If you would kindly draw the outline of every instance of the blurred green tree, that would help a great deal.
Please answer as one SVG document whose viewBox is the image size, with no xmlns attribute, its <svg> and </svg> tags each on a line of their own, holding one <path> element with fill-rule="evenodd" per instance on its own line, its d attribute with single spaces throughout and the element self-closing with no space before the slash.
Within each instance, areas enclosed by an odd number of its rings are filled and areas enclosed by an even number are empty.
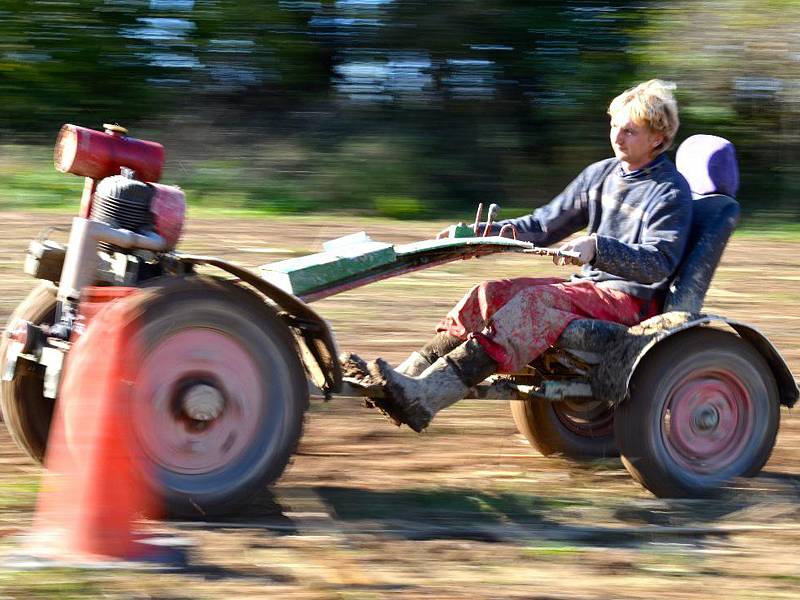
<svg viewBox="0 0 800 600">
<path fill-rule="evenodd" d="M 765 209 L 776 215 L 800 215 L 800 205 L 795 201 L 800 189 L 800 24 L 800 4 L 790 0 L 724 0 L 715 2 L 667 2 L 650 11 L 644 25 L 634 29 L 634 45 L 639 55 L 638 75 L 657 73 L 678 81 L 684 122 L 682 137 L 699 132 L 716 133 L 727 137 L 735 143 L 743 173 L 741 195 L 747 210 Z"/>
<path fill-rule="evenodd" d="M 0 0 L 0 129 L 4 140 L 51 139 L 59 124 L 70 121 L 94 127 L 115 120 L 161 138 L 189 161 L 239 161 L 244 176 L 215 179 L 213 197 L 228 189 L 251 204 L 380 208 L 392 213 L 391 198 L 403 198 L 395 213 L 461 211 L 481 200 L 529 209 L 553 196 L 582 166 L 609 155 L 605 109 L 612 96 L 639 80 L 657 76 L 677 81 L 683 123 L 680 138 L 699 131 L 729 136 L 737 146 L 743 169 L 743 198 L 767 195 L 769 206 L 796 213 L 793 199 L 800 190 L 800 59 L 800 5 L 791 1 L 722 0 L 718 2 L 662 2 L 546 0 L 537 3 L 519 0 L 429 2 L 422 0 L 276 0 L 252 4 L 228 0 Z M 308 203 L 270 200 L 271 188 L 285 198 L 310 197 Z M 302 164 L 279 153 L 288 147 Z M 258 178 L 270 177 L 274 185 L 264 187 Z"/>
<path fill-rule="evenodd" d="M 117 118 L 125 119 L 153 109 L 153 88 L 147 82 L 149 71 L 147 64 L 139 55 L 147 42 L 124 36 L 124 31 L 135 26 L 138 18 L 145 15 L 148 9 L 147 2 L 105 3 L 86 1 L 56 2 L 31 2 L 20 0 L 1 0 L 0 5 L 0 90 L 3 108 L 0 112 L 0 128 L 21 135 L 47 130 L 52 132 L 54 127 L 88 111 L 97 114 L 96 120 Z"/>
<path fill-rule="evenodd" d="M 0 95 L 3 100 L 0 128 L 16 135 L 49 131 L 66 121 L 132 121 L 177 107 L 190 112 L 192 102 L 200 104 L 209 96 L 225 99 L 239 95 L 279 98 L 288 105 L 286 97 L 325 93 L 331 80 L 330 50 L 307 35 L 311 10 L 280 7 L 281 3 L 248 4 L 236 2 L 205 0 L 67 0 L 63 2 L 0 0 Z"/>
</svg>

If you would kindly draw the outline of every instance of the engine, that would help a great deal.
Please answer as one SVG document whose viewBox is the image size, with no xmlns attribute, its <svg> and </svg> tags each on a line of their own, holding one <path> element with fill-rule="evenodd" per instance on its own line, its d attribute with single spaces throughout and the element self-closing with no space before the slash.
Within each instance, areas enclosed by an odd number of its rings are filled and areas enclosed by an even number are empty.
<svg viewBox="0 0 800 600">
<path fill-rule="evenodd" d="M 58 299 L 62 302 L 77 302 L 84 287 L 92 285 L 134 285 L 143 280 L 161 273 L 162 261 L 161 255 L 174 249 L 180 239 L 186 215 L 186 198 L 179 188 L 159 183 L 164 162 L 163 148 L 160 144 L 128 137 L 125 129 L 117 125 L 105 125 L 105 131 L 97 131 L 72 125 L 63 125 L 55 145 L 54 160 L 57 170 L 85 177 L 84 191 L 79 216 L 73 219 L 67 246 L 44 237 L 31 242 L 25 261 L 25 271 L 38 278 L 59 283 Z"/>
<path fill-rule="evenodd" d="M 117 125 L 104 125 L 105 131 L 99 131 L 68 124 L 61 128 L 55 145 L 54 162 L 57 170 L 85 177 L 86 183 L 80 215 L 113 227 L 144 235 L 155 233 L 164 239 L 167 251 L 173 249 L 181 236 L 186 207 L 184 193 L 178 188 L 157 183 L 161 177 L 164 161 L 164 150 L 161 144 L 128 136 L 126 129 Z M 113 244 L 100 242 L 101 249 L 114 250 Z"/>
<path fill-rule="evenodd" d="M 90 218 L 118 229 L 124 229 L 138 233 L 152 228 L 152 218 L 150 210 L 151 201 L 154 194 L 154 188 L 134 178 L 134 172 L 128 169 L 124 169 L 122 174 L 105 178 L 97 185 L 92 204 Z M 102 249 L 110 249 L 108 244 L 101 244 Z"/>
<path fill-rule="evenodd" d="M 183 192 L 177 187 L 139 181 L 132 170 L 123 167 L 122 174 L 104 178 L 97 184 L 92 203 L 90 218 L 118 229 L 123 229 L 145 235 L 151 232 L 160 236 L 165 240 L 167 249 L 173 249 L 179 240 L 185 218 L 185 198 Z M 101 249 L 116 250 L 111 244 L 101 243 Z"/>
<path fill-rule="evenodd" d="M 60 131 L 55 147 L 54 162 L 57 170 L 85 177 L 80 213 L 73 219 L 66 245 L 49 239 L 46 234 L 30 243 L 25 262 L 25 271 L 35 277 L 58 283 L 54 321 L 45 327 L 23 321 L 15 330 L 15 341 L 38 356 L 46 349 L 59 358 L 49 367 L 57 380 L 65 346 L 52 345 L 51 340 L 69 343 L 85 315 L 78 312 L 87 288 L 116 286 L 134 287 L 175 267 L 174 257 L 164 255 L 175 248 L 182 232 L 186 210 L 185 196 L 179 188 L 159 183 L 164 162 L 164 151 L 160 144 L 128 137 L 125 129 L 117 125 L 106 125 L 103 132 L 65 124 Z M 45 386 L 45 394 L 55 397 L 56 385 Z"/>
</svg>

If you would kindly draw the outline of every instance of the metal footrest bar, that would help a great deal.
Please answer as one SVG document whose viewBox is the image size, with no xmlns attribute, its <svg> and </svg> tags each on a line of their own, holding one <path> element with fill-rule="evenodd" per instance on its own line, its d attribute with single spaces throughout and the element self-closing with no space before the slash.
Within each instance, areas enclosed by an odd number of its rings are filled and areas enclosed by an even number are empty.
<svg viewBox="0 0 800 600">
<path fill-rule="evenodd" d="M 523 401 L 528 400 L 559 401 L 567 399 L 575 400 L 584 398 L 588 401 L 592 399 L 592 393 L 590 385 L 586 382 L 578 381 L 545 381 L 539 386 L 518 384 L 508 378 L 496 377 L 485 381 L 471 388 L 465 398 L 470 399 Z M 344 377 L 342 391 L 337 395 L 355 397 L 384 398 L 384 390 L 382 386 L 376 385 L 365 385 L 352 378 Z"/>
</svg>

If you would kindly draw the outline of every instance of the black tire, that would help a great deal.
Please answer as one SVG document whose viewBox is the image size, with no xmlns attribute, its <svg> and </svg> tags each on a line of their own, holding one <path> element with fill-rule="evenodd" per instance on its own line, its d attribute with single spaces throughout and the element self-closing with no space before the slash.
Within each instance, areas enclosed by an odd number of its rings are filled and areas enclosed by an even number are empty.
<svg viewBox="0 0 800 600">
<path fill-rule="evenodd" d="M 43 461 L 55 400 L 44 397 L 44 368 L 25 360 L 19 360 L 12 381 L 0 381 L 0 406 L 2 410 L 3 419 L 12 438 L 22 450 L 39 463 Z M 55 313 L 57 287 L 51 283 L 43 281 L 37 285 L 11 315 L 8 325 L 20 319 L 29 321 L 36 325 L 53 323 Z M 0 366 L 5 367 L 10 339 L 4 334 L 0 343 Z"/>
<path fill-rule="evenodd" d="M 510 404 L 513 418 L 518 429 L 543 456 L 560 455 L 575 460 L 588 460 L 619 456 L 613 432 L 614 409 L 609 405 L 601 402 L 583 403 L 574 403 L 570 401 L 553 402 L 531 400 L 523 402 L 514 400 Z"/>
<path fill-rule="evenodd" d="M 139 349 L 143 348 L 133 385 L 132 426 L 142 448 L 151 480 L 163 497 L 170 515 L 192 517 L 229 514 L 282 474 L 301 437 L 305 410 L 308 406 L 308 384 L 290 331 L 274 310 L 250 292 L 232 283 L 198 277 L 185 279 L 161 279 L 126 300 L 140 316 Z M 207 422 L 195 421 L 184 412 L 186 390 L 200 383 L 214 387 L 224 399 L 224 407 L 217 418 Z"/>
<path fill-rule="evenodd" d="M 658 497 L 705 497 L 714 495 L 728 482 L 737 477 L 755 476 L 768 460 L 774 446 L 780 419 L 777 385 L 768 364 L 756 349 L 733 333 L 707 328 L 696 328 L 675 335 L 661 342 L 645 356 L 631 380 L 630 398 L 618 406 L 615 417 L 615 431 L 624 464 L 634 479 Z"/>
</svg>

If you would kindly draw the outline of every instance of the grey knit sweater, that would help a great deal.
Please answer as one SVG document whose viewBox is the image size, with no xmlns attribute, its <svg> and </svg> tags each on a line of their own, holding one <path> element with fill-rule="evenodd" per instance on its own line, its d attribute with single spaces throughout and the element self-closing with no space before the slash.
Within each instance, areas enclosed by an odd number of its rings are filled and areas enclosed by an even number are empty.
<svg viewBox="0 0 800 600">
<path fill-rule="evenodd" d="M 691 226 L 692 199 L 688 184 L 664 153 L 647 166 L 626 174 L 617 158 L 608 159 L 590 165 L 559 195 L 546 205 L 523 217 L 501 221 L 495 227 L 510 223 L 518 229 L 519 238 L 543 246 L 551 245 L 584 228 L 597 237 L 597 253 L 595 259 L 571 278 L 575 281 L 590 280 L 602 286 L 617 289 L 643 299 L 663 298 L 669 280 L 682 258 Z"/>
</svg>

